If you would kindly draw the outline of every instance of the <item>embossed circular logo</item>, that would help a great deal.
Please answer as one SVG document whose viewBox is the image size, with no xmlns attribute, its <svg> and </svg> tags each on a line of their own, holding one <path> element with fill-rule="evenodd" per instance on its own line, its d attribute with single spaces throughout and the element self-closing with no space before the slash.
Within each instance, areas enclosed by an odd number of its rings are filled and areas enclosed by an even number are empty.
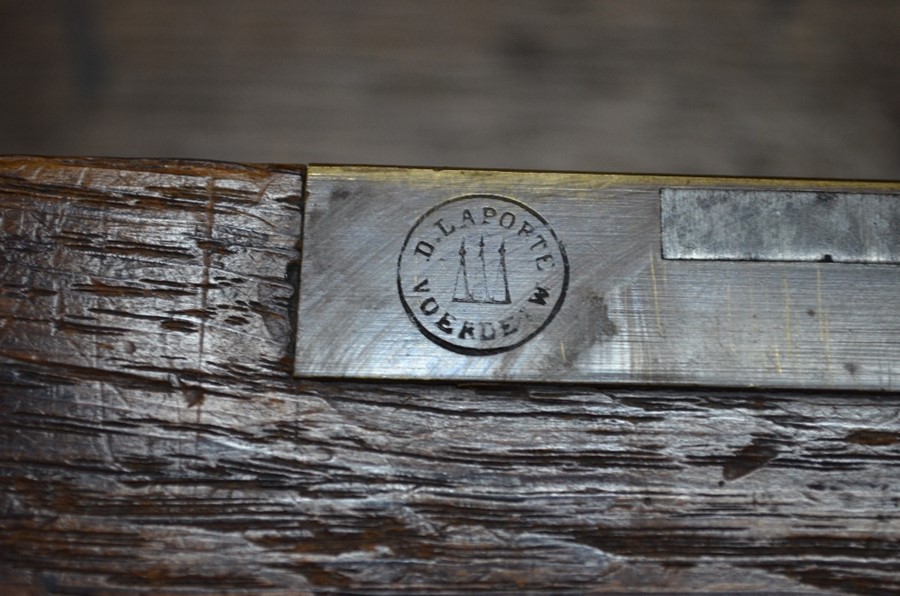
<svg viewBox="0 0 900 596">
<path fill-rule="evenodd" d="M 546 327 L 562 305 L 568 284 L 568 263 L 564 247 L 548 223 L 536 212 L 518 201 L 494 195 L 467 195 L 444 202 L 427 212 L 414 224 L 402 248 L 398 263 L 398 286 L 402 304 L 412 320 L 429 339 L 449 350 L 470 355 L 492 354 L 516 348 L 531 339 Z"/>
</svg>

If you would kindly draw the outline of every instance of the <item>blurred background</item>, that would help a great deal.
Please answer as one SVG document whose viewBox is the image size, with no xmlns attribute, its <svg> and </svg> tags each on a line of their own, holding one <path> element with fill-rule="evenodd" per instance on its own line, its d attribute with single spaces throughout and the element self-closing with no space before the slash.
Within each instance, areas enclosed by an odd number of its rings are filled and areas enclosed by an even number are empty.
<svg viewBox="0 0 900 596">
<path fill-rule="evenodd" d="M 326 162 L 570 170 L 900 179 L 900 3 L 896 0 L 389 0 L 256 1 L 248 0 L 0 0 L 0 153 L 166 157 L 293 163 Z"/>
</svg>

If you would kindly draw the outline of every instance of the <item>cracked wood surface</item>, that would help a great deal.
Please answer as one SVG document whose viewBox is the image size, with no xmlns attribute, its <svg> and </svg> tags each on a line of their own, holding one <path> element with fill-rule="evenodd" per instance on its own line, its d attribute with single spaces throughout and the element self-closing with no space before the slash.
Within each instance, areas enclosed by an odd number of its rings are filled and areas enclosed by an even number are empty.
<svg viewBox="0 0 900 596">
<path fill-rule="evenodd" d="M 900 592 L 900 426 L 897 394 L 704 391 L 538 385 L 458 386 L 435 384 L 307 382 L 291 378 L 293 313 L 302 189 L 302 168 L 174 161 L 7 158 L 0 162 L 0 560 L 0 590 L 25 593 L 271 592 L 610 591 L 877 593 Z"/>
</svg>

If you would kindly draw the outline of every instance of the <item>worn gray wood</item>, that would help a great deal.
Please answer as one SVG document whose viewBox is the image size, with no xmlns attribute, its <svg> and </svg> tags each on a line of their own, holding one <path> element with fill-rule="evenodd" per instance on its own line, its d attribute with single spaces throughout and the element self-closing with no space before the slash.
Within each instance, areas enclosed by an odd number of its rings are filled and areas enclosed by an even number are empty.
<svg viewBox="0 0 900 596">
<path fill-rule="evenodd" d="M 891 0 L 693 0 L 687 2 L 648 0 L 500 0 L 280 1 L 84 0 L 78 1 L 0 0 L 0 77 L 7 92 L 0 94 L 0 153 L 189 157 L 282 163 L 346 163 L 693 174 L 900 179 L 900 3 Z"/>
<path fill-rule="evenodd" d="M 767 393 L 540 385 L 471 386 L 440 384 L 305 382 L 291 378 L 291 320 L 303 171 L 197 162 L 5 159 L 0 167 L 0 591 L 28 593 L 214 592 L 370 592 L 673 591 L 891 594 L 899 590 L 900 497 L 900 396 L 845 393 Z"/>
</svg>

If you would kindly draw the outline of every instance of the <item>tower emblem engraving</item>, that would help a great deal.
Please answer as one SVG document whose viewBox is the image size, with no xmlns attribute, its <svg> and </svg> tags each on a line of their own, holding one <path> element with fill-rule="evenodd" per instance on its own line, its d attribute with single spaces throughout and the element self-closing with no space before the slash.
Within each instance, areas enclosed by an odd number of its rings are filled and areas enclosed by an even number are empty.
<svg viewBox="0 0 900 596">
<path fill-rule="evenodd" d="M 482 234 L 478 243 L 479 250 L 474 270 L 474 278 L 470 281 L 466 258 L 466 238 L 463 237 L 459 252 L 460 262 L 454 287 L 453 302 L 485 304 L 511 304 L 505 259 L 505 241 L 501 240 L 500 247 L 496 250 L 499 257 L 496 268 L 492 275 L 493 285 L 489 285 L 488 278 L 488 265 L 485 258 L 485 240 Z M 495 290 L 500 290 L 497 284 L 502 284 L 501 298 L 495 297 Z M 491 265 L 495 265 L 492 260 Z"/>
<path fill-rule="evenodd" d="M 492 354 L 517 348 L 541 332 L 551 321 L 562 305 L 568 284 L 569 270 L 564 247 L 546 220 L 531 208 L 513 199 L 479 193 L 451 199 L 429 210 L 411 228 L 399 255 L 397 280 L 401 303 L 412 321 L 427 338 L 445 348 L 460 353 L 474 355 Z"/>
</svg>

